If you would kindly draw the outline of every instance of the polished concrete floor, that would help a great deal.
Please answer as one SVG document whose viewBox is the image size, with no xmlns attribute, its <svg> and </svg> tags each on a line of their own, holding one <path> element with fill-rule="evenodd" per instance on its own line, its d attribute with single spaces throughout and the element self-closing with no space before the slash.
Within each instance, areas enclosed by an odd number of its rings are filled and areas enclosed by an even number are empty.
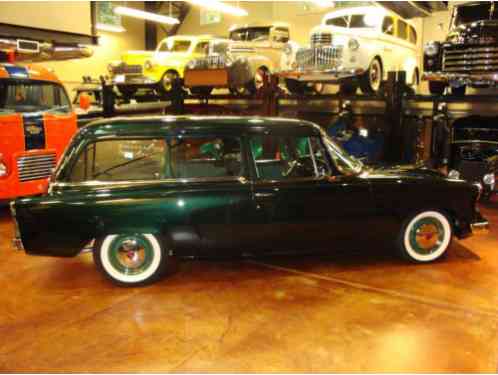
<svg viewBox="0 0 498 375">
<path fill-rule="evenodd" d="M 336 249 L 335 255 L 315 257 L 286 257 L 233 261 L 185 261 L 174 275 L 153 286 L 137 289 L 115 288 L 97 273 L 88 254 L 71 259 L 56 259 L 27 256 L 12 249 L 10 239 L 13 229 L 6 209 L 0 212 L 0 371 L 152 372 L 231 371 L 300 372 L 333 371 L 496 372 L 498 361 L 498 200 L 482 209 L 493 225 L 492 233 L 485 236 L 454 242 L 446 258 L 431 265 L 410 265 L 395 258 L 388 250 L 374 245 L 361 249 Z"/>
</svg>

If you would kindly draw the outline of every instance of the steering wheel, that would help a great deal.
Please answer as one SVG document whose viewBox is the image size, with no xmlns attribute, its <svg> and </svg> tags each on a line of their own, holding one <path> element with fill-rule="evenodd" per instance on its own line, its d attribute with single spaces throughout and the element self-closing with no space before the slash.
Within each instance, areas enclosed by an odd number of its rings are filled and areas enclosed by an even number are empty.
<svg viewBox="0 0 498 375">
<path fill-rule="evenodd" d="M 290 167 L 283 174 L 284 177 L 302 177 L 311 176 L 315 174 L 315 170 L 312 158 L 301 158 L 292 161 L 288 163 Z M 326 175 L 328 170 L 328 164 L 322 160 L 315 159 L 317 170 L 319 175 Z"/>
</svg>

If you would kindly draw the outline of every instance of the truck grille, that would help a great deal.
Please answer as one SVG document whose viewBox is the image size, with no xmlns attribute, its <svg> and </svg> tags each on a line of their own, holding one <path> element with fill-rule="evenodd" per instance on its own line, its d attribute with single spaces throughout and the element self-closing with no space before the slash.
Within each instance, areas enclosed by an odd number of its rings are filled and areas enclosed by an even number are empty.
<svg viewBox="0 0 498 375">
<path fill-rule="evenodd" d="M 121 65 L 114 66 L 113 69 L 113 73 L 116 74 L 142 74 L 142 67 L 141 65 L 137 65 L 119 64 Z"/>
<path fill-rule="evenodd" d="M 22 156 L 17 159 L 17 164 L 19 179 L 22 182 L 46 178 L 50 176 L 54 167 L 55 169 L 56 163 L 56 157 L 55 153 L 46 154 L 29 156 Z"/>
<path fill-rule="evenodd" d="M 319 47 L 303 49 L 299 50 L 296 54 L 296 62 L 299 69 L 329 69 L 338 67 L 341 63 L 342 57 L 342 47 L 335 47 L 329 46 L 327 47 Z"/>
<path fill-rule="evenodd" d="M 332 43 L 332 34 L 328 32 L 316 32 L 312 34 L 310 38 L 310 42 L 312 47 L 315 47 L 323 45 L 329 45 L 329 47 Z"/>
<path fill-rule="evenodd" d="M 467 73 L 483 71 L 498 71 L 498 45 L 487 45 L 483 46 L 475 45 L 468 45 L 466 46 L 445 46 L 443 54 L 443 70 L 447 72 L 462 73 Z"/>
<path fill-rule="evenodd" d="M 226 65 L 229 59 L 226 55 L 210 55 L 203 58 L 199 58 L 190 62 L 189 64 L 192 69 L 218 69 L 226 67 Z"/>
</svg>

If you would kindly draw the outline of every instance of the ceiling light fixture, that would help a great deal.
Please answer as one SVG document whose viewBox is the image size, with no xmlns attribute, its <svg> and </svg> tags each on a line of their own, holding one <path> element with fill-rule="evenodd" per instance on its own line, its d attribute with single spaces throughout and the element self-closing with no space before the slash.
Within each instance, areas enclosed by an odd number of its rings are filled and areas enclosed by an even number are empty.
<svg viewBox="0 0 498 375">
<path fill-rule="evenodd" d="M 102 23 L 97 23 L 96 25 L 96 29 L 98 30 L 110 32 L 122 32 L 126 31 L 124 27 L 115 25 L 104 24 Z"/>
<path fill-rule="evenodd" d="M 173 17 L 161 15 L 149 12 L 147 12 L 132 8 L 120 6 L 113 9 L 116 14 L 123 15 L 138 18 L 159 23 L 168 24 L 178 24 L 179 20 Z"/>
<path fill-rule="evenodd" d="M 232 6 L 217 0 L 186 0 L 191 3 L 207 9 L 217 11 L 239 17 L 245 16 L 249 15 L 247 11 L 239 7 Z"/>
<path fill-rule="evenodd" d="M 329 7 L 333 7 L 335 6 L 335 2 L 334 1 L 324 0 L 311 0 L 311 4 L 312 3 L 317 6 L 323 8 Z"/>
</svg>

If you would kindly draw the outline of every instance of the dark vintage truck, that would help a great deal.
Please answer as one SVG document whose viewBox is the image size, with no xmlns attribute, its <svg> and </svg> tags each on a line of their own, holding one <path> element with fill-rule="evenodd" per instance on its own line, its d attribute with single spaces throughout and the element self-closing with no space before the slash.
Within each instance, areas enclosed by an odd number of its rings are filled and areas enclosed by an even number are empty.
<svg viewBox="0 0 498 375">
<path fill-rule="evenodd" d="M 496 87 L 498 82 L 498 6 L 493 2 L 468 2 L 454 6 L 450 23 L 449 32 L 445 41 L 430 41 L 424 47 L 424 71 L 423 80 L 428 80 L 430 93 L 434 95 L 442 95 L 447 87 L 451 87 L 451 94 L 465 96 L 466 87 Z"/>
</svg>

